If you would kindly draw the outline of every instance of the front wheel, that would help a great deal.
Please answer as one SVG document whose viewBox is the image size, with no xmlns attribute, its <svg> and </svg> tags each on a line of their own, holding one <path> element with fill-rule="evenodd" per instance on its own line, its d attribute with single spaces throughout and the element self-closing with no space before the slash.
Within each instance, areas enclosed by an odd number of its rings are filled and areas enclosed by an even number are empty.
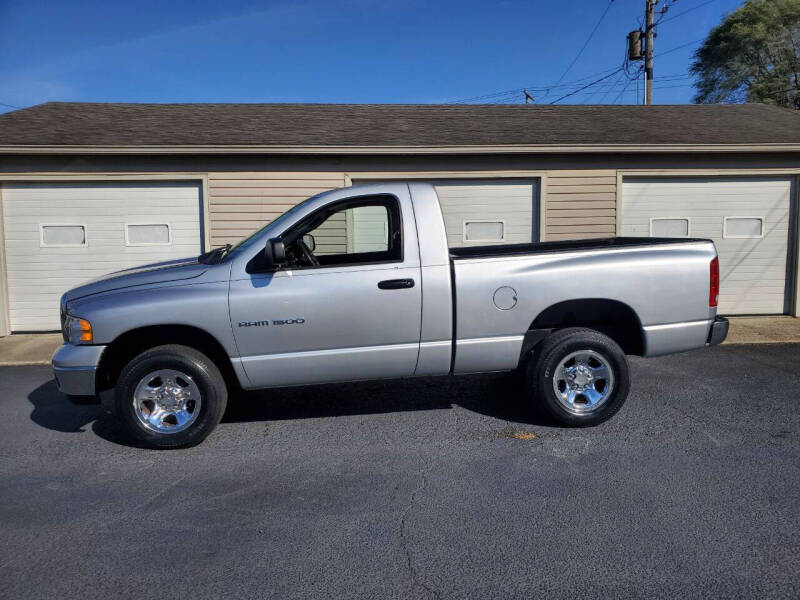
<svg viewBox="0 0 800 600">
<path fill-rule="evenodd" d="M 542 342 L 527 370 L 529 389 L 548 415 L 560 424 L 579 427 L 596 425 L 611 417 L 623 406 L 630 388 L 628 364 L 623 351 L 612 339 L 594 330 L 583 328 L 570 328 L 554 332 Z"/>
<path fill-rule="evenodd" d="M 155 448 L 175 448 L 196 445 L 206 438 L 221 420 L 227 401 L 227 391 L 224 380 L 217 366 L 205 355 L 191 348 L 177 345 L 167 345 L 153 348 L 137 356 L 124 368 L 117 384 L 115 396 L 115 412 L 122 421 L 127 431 L 144 446 Z"/>
</svg>

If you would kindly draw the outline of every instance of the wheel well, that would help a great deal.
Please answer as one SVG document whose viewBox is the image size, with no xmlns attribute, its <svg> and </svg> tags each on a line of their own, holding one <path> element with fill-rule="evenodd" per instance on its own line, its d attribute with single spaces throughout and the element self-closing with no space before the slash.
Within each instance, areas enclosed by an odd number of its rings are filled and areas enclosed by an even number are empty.
<svg viewBox="0 0 800 600">
<path fill-rule="evenodd" d="M 203 330 L 192 326 L 174 325 L 159 325 L 139 328 L 121 334 L 106 348 L 101 357 L 96 380 L 97 393 L 114 387 L 122 370 L 134 357 L 150 348 L 167 344 L 178 344 L 190 347 L 201 352 L 210 358 L 220 370 L 230 391 L 237 388 L 239 384 L 227 353 L 215 337 Z"/>
<path fill-rule="evenodd" d="M 607 299 L 578 299 L 561 302 L 551 306 L 540 313 L 530 326 L 530 330 L 553 329 L 562 329 L 568 327 L 587 327 L 598 331 L 612 338 L 626 354 L 643 355 L 644 345 L 640 320 L 631 307 L 621 302 Z"/>
</svg>

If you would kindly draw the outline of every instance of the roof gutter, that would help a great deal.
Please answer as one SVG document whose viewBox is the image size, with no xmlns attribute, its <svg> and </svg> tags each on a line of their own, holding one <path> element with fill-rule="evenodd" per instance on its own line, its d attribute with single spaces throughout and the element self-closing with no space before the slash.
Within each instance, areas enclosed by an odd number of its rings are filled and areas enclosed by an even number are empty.
<svg viewBox="0 0 800 600">
<path fill-rule="evenodd" d="M 311 155 L 376 155 L 499 154 L 600 153 L 727 153 L 800 152 L 800 144 L 667 144 L 633 145 L 619 144 L 541 145 L 480 145 L 458 146 L 283 146 L 261 145 L 143 145 L 132 146 L 90 145 L 10 145 L 0 146 L 0 154 L 106 154 L 129 155 L 175 154 L 240 154 Z"/>
</svg>

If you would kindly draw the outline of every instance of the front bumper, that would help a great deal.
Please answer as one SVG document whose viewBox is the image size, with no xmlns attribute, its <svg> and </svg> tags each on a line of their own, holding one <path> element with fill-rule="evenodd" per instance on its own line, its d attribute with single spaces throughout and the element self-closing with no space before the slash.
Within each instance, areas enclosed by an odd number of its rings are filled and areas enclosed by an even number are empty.
<svg viewBox="0 0 800 600">
<path fill-rule="evenodd" d="M 707 343 L 707 345 L 717 345 L 721 343 L 726 339 L 729 329 L 729 322 L 726 318 L 717 316 L 711 326 Z"/>
<path fill-rule="evenodd" d="M 79 396 L 94 396 L 96 392 L 95 379 L 101 356 L 106 346 L 88 346 L 74 345 L 65 343 L 55 353 L 52 360 L 54 374 L 59 390 L 65 394 Z"/>
</svg>

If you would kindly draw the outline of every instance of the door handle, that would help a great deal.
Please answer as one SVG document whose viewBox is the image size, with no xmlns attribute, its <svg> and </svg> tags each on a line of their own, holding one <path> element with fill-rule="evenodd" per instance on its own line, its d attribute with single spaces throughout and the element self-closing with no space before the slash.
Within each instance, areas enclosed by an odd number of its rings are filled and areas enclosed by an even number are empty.
<svg viewBox="0 0 800 600">
<path fill-rule="evenodd" d="M 396 279 L 380 281 L 377 286 L 381 289 L 405 289 L 414 287 L 415 283 L 413 279 L 407 278 L 409 279 Z"/>
</svg>

